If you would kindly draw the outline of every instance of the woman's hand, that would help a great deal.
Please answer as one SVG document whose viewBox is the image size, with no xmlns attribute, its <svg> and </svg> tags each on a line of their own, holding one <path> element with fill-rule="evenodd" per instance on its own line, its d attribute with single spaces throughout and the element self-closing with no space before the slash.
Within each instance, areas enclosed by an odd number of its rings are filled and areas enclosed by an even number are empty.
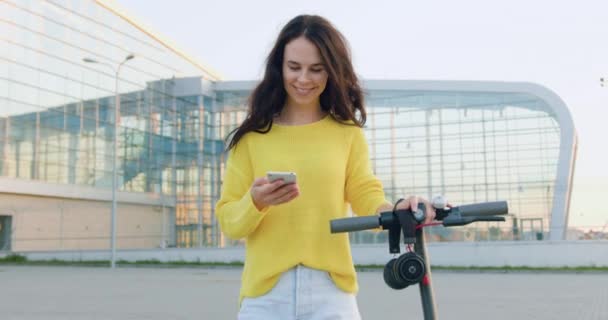
<svg viewBox="0 0 608 320">
<path fill-rule="evenodd" d="M 280 179 L 270 183 L 266 177 L 262 177 L 255 180 L 250 190 L 251 195 L 255 206 L 260 211 L 269 206 L 273 205 L 277 205 L 288 202 L 296 198 L 299 194 L 299 186 L 295 183 L 286 184 Z"/>
<path fill-rule="evenodd" d="M 407 209 L 414 208 L 411 210 L 417 210 L 419 201 L 425 204 L 426 210 L 426 215 L 424 223 L 430 223 L 436 218 L 436 213 L 434 208 L 429 201 L 423 198 L 414 196 L 411 196 L 406 199 L 402 201 L 397 205 L 396 209 L 400 210 L 401 209 Z"/>
</svg>

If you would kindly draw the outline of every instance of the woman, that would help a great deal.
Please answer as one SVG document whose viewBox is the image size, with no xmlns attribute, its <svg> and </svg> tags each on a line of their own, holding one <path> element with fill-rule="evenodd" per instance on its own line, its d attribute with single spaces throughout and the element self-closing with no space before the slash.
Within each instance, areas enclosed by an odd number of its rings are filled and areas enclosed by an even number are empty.
<svg viewBox="0 0 608 320">
<path fill-rule="evenodd" d="M 360 319 L 355 296 L 358 288 L 347 234 L 330 234 L 330 220 L 347 216 L 348 204 L 357 215 L 368 215 L 393 210 L 393 205 L 385 199 L 381 183 L 371 172 L 367 143 L 362 128 L 366 120 L 362 91 L 353 69 L 347 44 L 343 36 L 326 20 L 320 16 L 300 15 L 291 20 L 282 30 L 268 57 L 264 77 L 252 93 L 249 102 L 249 114 L 243 123 L 232 134 L 221 196 L 216 211 L 222 231 L 232 239 L 246 238 L 246 257 L 242 278 L 240 319 Z M 297 183 L 285 183 L 281 180 L 269 181 L 265 174 L 270 171 L 296 172 Z M 415 207 L 420 199 L 412 197 L 398 204 L 399 209 Z M 434 211 L 427 201 L 428 222 L 434 219 Z"/>
</svg>

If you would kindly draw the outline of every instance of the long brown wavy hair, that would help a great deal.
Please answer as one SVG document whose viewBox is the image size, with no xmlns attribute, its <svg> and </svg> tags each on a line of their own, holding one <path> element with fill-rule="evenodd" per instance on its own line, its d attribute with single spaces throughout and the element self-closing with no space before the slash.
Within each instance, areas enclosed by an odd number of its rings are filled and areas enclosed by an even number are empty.
<svg viewBox="0 0 608 320">
<path fill-rule="evenodd" d="M 232 149 L 247 132 L 268 133 L 272 127 L 274 115 L 280 113 L 284 106 L 286 99 L 286 93 L 283 83 L 283 63 L 285 46 L 291 41 L 302 36 L 315 44 L 319 51 L 325 69 L 328 74 L 327 86 L 320 96 L 321 108 L 337 121 L 347 124 L 352 124 L 362 127 L 366 120 L 362 90 L 353 69 L 348 43 L 342 34 L 325 18 L 315 15 L 299 15 L 287 23 L 281 31 L 275 44 L 267 57 L 264 77 L 253 91 L 248 100 L 248 115 L 242 124 L 228 135 L 229 144 L 227 150 Z"/>
</svg>

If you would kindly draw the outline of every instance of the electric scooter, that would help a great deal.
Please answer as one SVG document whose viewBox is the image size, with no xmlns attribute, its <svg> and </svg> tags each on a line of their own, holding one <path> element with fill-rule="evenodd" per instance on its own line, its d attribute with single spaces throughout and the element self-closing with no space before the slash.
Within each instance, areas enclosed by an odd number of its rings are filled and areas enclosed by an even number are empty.
<svg viewBox="0 0 608 320">
<path fill-rule="evenodd" d="M 409 210 L 396 210 L 380 213 L 380 215 L 344 218 L 330 221 L 330 228 L 332 233 L 349 232 L 380 228 L 389 231 L 389 253 L 394 254 L 400 253 L 400 236 L 403 235 L 407 252 L 397 258 L 391 259 L 385 266 L 383 275 L 385 283 L 390 287 L 397 290 L 403 289 L 411 285 L 418 284 L 420 291 L 422 308 L 425 320 L 437 320 L 437 313 L 431 281 L 431 273 L 430 264 L 426 248 L 423 227 L 431 225 L 442 225 L 446 227 L 461 226 L 480 221 L 505 221 L 504 215 L 508 214 L 508 205 L 506 201 L 489 202 L 463 205 L 456 207 L 448 207 L 446 199 L 440 196 L 433 199 L 432 204 L 435 209 L 437 223 L 423 224 L 425 217 L 425 205 L 420 202 L 416 211 Z"/>
</svg>

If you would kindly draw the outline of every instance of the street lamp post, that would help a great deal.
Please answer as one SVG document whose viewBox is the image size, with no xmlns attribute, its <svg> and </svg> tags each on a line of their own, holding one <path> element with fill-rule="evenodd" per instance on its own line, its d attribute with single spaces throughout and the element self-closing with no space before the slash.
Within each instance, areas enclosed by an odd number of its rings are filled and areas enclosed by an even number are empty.
<svg viewBox="0 0 608 320">
<path fill-rule="evenodd" d="M 117 201 L 116 194 L 118 182 L 117 179 L 117 172 L 116 168 L 117 166 L 118 144 L 118 136 L 120 113 L 120 98 L 118 89 L 119 81 L 119 75 L 122 65 L 135 57 L 134 54 L 128 54 L 121 63 L 119 63 L 115 69 L 110 65 L 106 63 L 100 62 L 91 58 L 83 58 L 83 61 L 87 63 L 94 63 L 104 65 L 110 67 L 115 73 L 115 102 L 113 148 L 112 163 L 112 189 L 111 228 L 111 258 L 110 267 L 115 269 L 116 253 L 116 215 Z"/>
</svg>

